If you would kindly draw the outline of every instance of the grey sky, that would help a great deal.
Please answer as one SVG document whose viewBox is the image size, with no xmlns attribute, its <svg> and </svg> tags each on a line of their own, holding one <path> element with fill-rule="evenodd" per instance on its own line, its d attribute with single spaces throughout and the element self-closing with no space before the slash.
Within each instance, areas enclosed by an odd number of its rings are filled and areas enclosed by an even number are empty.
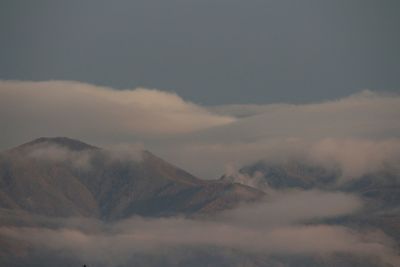
<svg viewBox="0 0 400 267">
<path fill-rule="evenodd" d="M 316 101 L 344 96 L 365 89 L 389 91 L 400 91 L 400 2 L 384 0 L 291 1 L 221 0 L 164 0 L 106 1 L 102 0 L 76 1 L 38 0 L 34 1 L 2 0 L 0 4 L 0 79 L 37 80 L 75 80 L 119 88 L 133 88 L 139 86 L 174 91 L 184 98 L 203 104 L 297 102 Z"/>
</svg>

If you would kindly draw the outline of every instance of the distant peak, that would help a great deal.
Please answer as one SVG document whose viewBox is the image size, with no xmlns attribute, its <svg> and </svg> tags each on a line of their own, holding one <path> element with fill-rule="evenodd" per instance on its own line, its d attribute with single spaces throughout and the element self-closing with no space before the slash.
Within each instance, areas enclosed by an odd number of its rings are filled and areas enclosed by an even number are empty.
<svg viewBox="0 0 400 267">
<path fill-rule="evenodd" d="M 80 151 L 93 149 L 97 149 L 98 148 L 77 140 L 65 137 L 41 137 L 32 141 L 19 146 L 19 148 L 25 148 L 38 145 L 45 144 L 52 144 L 67 148 L 67 149 L 75 151 Z"/>
</svg>

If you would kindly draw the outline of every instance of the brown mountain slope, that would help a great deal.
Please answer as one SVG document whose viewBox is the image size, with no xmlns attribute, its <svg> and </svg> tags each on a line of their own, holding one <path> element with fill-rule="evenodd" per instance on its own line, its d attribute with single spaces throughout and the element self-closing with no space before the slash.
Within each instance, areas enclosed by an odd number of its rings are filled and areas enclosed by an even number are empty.
<svg viewBox="0 0 400 267">
<path fill-rule="evenodd" d="M 226 182 L 201 180 L 153 155 L 147 151 L 130 151 L 121 153 L 98 148 L 70 138 L 41 138 L 4 152 L 0 153 L 0 208 L 26 211 L 36 214 L 52 216 L 82 216 L 97 217 L 105 219 L 114 219 L 125 218 L 135 214 L 149 216 L 166 216 L 180 214 L 211 213 L 236 206 L 239 202 L 256 200 L 262 197 L 263 193 L 255 189 L 242 185 Z"/>
</svg>

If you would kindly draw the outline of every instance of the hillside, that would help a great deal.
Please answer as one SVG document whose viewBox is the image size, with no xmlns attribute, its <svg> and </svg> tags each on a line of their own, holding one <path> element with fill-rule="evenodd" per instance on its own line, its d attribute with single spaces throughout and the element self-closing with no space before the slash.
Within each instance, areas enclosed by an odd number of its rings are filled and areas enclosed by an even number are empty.
<svg viewBox="0 0 400 267">
<path fill-rule="evenodd" d="M 99 218 L 107 220 L 126 218 L 133 215 L 156 216 L 166 216 L 179 214 L 210 213 L 233 207 L 243 201 L 253 201 L 262 197 L 263 193 L 255 189 L 238 184 L 218 181 L 207 181 L 199 179 L 159 158 L 148 151 L 112 151 L 89 145 L 79 141 L 67 138 L 40 138 L 4 152 L 0 154 L 0 207 L 4 209 L 27 211 L 33 214 L 62 217 L 73 216 L 83 216 Z"/>
</svg>

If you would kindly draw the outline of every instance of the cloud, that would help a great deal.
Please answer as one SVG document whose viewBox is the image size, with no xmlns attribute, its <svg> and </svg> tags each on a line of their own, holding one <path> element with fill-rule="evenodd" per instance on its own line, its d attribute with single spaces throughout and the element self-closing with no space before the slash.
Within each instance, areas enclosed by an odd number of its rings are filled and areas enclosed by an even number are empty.
<svg viewBox="0 0 400 267">
<path fill-rule="evenodd" d="M 339 192 L 327 192 L 315 190 L 303 191 L 298 191 L 294 190 L 285 192 L 269 190 L 268 193 L 269 198 L 266 201 L 252 204 L 244 204 L 240 207 L 236 209 L 224 212 L 221 216 L 227 220 L 254 228 L 255 227 L 272 227 L 297 224 L 319 219 L 342 216 L 353 213 L 361 209 L 362 205 L 362 200 L 353 195 Z"/>
<path fill-rule="evenodd" d="M 262 161 L 272 165 L 280 164 L 284 165 L 288 162 L 293 161 L 312 166 L 321 166 L 328 170 L 339 171 L 343 180 L 356 179 L 366 174 L 377 172 L 387 167 L 398 168 L 400 160 L 400 138 L 388 138 L 377 140 L 361 138 L 324 138 L 313 140 L 302 138 L 272 138 L 249 142 L 215 143 L 198 143 L 194 141 L 184 142 L 176 150 L 177 144 L 173 143 L 158 148 L 164 158 L 180 166 L 184 166 L 188 170 L 201 177 L 209 179 L 218 178 L 223 174 L 235 177 L 237 182 L 253 185 L 258 184 L 262 174 L 247 178 L 238 172 L 241 167 Z"/>
<path fill-rule="evenodd" d="M 3 137 L 0 146 L 5 146 L 14 140 L 27 140 L 41 136 L 54 136 L 87 137 L 91 140 L 97 137 L 104 139 L 111 139 L 116 138 L 118 142 L 123 142 L 125 138 L 139 136 L 144 137 L 186 133 L 218 125 L 226 124 L 236 120 L 232 117 L 213 114 L 201 106 L 185 101 L 175 94 L 160 91 L 140 88 L 132 90 L 114 90 L 110 88 L 75 82 L 57 81 L 37 82 L 0 81 L 0 120 Z"/>
<path fill-rule="evenodd" d="M 264 231 L 249 229 L 243 229 L 225 225 L 215 224 L 202 225 L 195 222 L 174 219 L 162 220 L 147 220 L 138 219 L 129 223 L 131 228 L 121 230 L 112 234 L 87 234 L 78 230 L 64 229 L 59 230 L 40 228 L 0 228 L 1 235 L 12 238 L 32 244 L 37 248 L 55 253 L 62 251 L 66 255 L 77 257 L 85 262 L 115 266 L 129 261 L 131 256 L 137 253 L 161 254 L 167 245 L 172 253 L 180 247 L 207 246 L 232 248 L 247 252 L 260 253 L 264 255 L 280 254 L 293 255 L 315 255 L 341 253 L 355 254 L 362 257 L 373 256 L 379 257 L 382 261 L 395 266 L 400 261 L 394 250 L 389 247 L 390 241 L 384 235 L 372 232 L 364 233 L 358 233 L 344 227 L 322 225 L 280 228 Z"/>
<path fill-rule="evenodd" d="M 94 230 L 88 231 L 90 223 L 87 219 L 82 222 L 83 227 L 78 228 L 70 226 L 78 223 L 77 219 L 72 225 L 70 220 L 56 228 L 34 227 L 0 227 L 0 235 L 30 244 L 36 249 L 56 254 L 60 251 L 65 255 L 76 258 L 88 263 L 115 266 L 129 262 L 133 256 L 151 254 L 171 257 L 184 251 L 208 247 L 220 249 L 232 249 L 247 253 L 253 253 L 264 256 L 277 255 L 301 255 L 305 256 L 330 255 L 337 253 L 343 253 L 355 255 L 359 257 L 378 257 L 382 261 L 396 266 L 399 260 L 391 240 L 382 233 L 371 230 L 362 230 L 356 231 L 343 226 L 316 224 L 302 224 L 311 220 L 334 217 L 352 213 L 360 207 L 360 201 L 353 196 L 340 193 L 328 193 L 317 191 L 309 192 L 295 192 L 274 196 L 271 201 L 260 204 L 256 207 L 244 206 L 236 210 L 230 211 L 213 220 L 197 220 L 181 218 L 165 218 L 153 219 L 137 217 L 115 223 L 104 223 L 100 228 L 98 222 L 93 220 Z"/>
<path fill-rule="evenodd" d="M 262 116 L 273 118 L 274 117 L 284 117 L 288 115 L 297 119 L 307 116 L 318 118 L 317 114 L 323 117 L 329 114 L 333 116 L 345 113 L 353 116 L 374 115 L 374 117 L 364 117 L 366 119 L 375 120 L 375 117 L 390 114 L 395 115 L 399 112 L 397 105 L 400 101 L 400 94 L 390 93 L 379 93 L 368 90 L 364 90 L 360 92 L 340 99 L 325 101 L 319 103 L 299 104 L 276 103 L 263 105 L 247 104 L 242 104 L 224 105 L 209 107 L 208 109 L 218 114 L 240 118 L 246 118 Z M 348 120 L 348 117 L 344 118 L 342 116 L 341 121 Z M 394 117 L 386 117 L 386 119 L 394 119 Z"/>
<path fill-rule="evenodd" d="M 298 138 L 317 139 L 329 137 L 334 138 L 376 138 L 399 137 L 400 131 L 400 124 L 397 119 L 400 114 L 400 96 L 379 94 L 368 91 L 362 92 L 342 99 L 313 104 L 294 105 L 284 104 L 275 104 L 262 106 L 258 106 L 259 111 L 252 113 L 255 115 L 242 118 L 229 125 L 212 129 L 206 130 L 196 137 L 200 140 L 209 138 L 212 136 L 215 140 L 222 141 L 226 143 L 234 141 L 249 142 L 267 138 Z M 229 115 L 236 115 L 236 112 L 229 112 L 230 107 L 219 106 L 220 114 Z M 241 105 L 240 108 L 244 113 L 248 110 L 252 111 L 255 107 L 251 105 Z M 227 108 L 228 112 L 220 112 Z M 226 135 L 227 131 L 234 134 Z"/>
<path fill-rule="evenodd" d="M 1 81 L 0 86 L 0 122 L 3 127 L 0 147 L 8 147 L 42 136 L 66 136 L 79 139 L 87 140 L 96 145 L 112 146 L 116 144 L 143 143 L 145 148 L 202 178 L 213 179 L 220 177 L 230 165 L 236 168 L 262 160 L 269 162 L 284 162 L 291 158 L 306 160 L 314 164 L 321 164 L 330 168 L 339 168 L 345 178 L 356 178 L 364 174 L 378 170 L 388 162 L 398 162 L 400 153 L 400 95 L 376 93 L 367 90 L 341 99 L 317 103 L 297 105 L 289 104 L 249 105 L 240 104 L 209 107 L 204 107 L 185 101 L 175 94 L 150 89 L 119 90 L 82 83 L 61 81 L 35 82 Z"/>
<path fill-rule="evenodd" d="M 43 143 L 41 144 L 37 144 L 32 147 L 24 153 L 26 157 L 31 158 L 42 161 L 53 162 L 63 162 L 68 161 L 74 166 L 80 168 L 90 168 L 90 160 L 92 155 L 92 151 L 81 151 L 77 152 L 77 151 L 70 150 L 62 146 L 57 145 L 53 144 Z"/>
<path fill-rule="evenodd" d="M 121 162 L 125 161 L 130 162 L 139 162 L 143 160 L 144 149 L 142 144 L 119 144 L 111 146 L 106 149 L 93 149 L 75 151 L 68 148 L 68 147 L 48 142 L 43 142 L 31 145 L 22 151 L 23 155 L 29 158 L 41 161 L 54 162 L 69 162 L 73 167 L 83 169 L 88 169 L 92 168 L 92 161 L 100 157 L 104 160 L 104 163 L 109 163 L 117 161 Z"/>
<path fill-rule="evenodd" d="M 237 117 L 235 122 L 198 131 L 188 135 L 181 135 L 175 139 L 169 139 L 169 142 L 154 147 L 165 157 L 175 163 L 186 168 L 198 176 L 210 179 L 218 177 L 224 172 L 225 166 L 236 166 L 236 168 L 262 160 L 273 163 L 286 161 L 290 159 L 305 159 L 314 164 L 322 164 L 341 169 L 345 178 L 354 178 L 377 170 L 388 161 L 392 162 L 399 162 L 400 148 L 400 96 L 396 94 L 385 94 L 365 91 L 341 99 L 319 103 L 298 105 L 286 104 L 248 105 L 234 105 L 210 107 L 209 109 L 221 115 Z"/>
<path fill-rule="evenodd" d="M 328 168 L 339 167 L 342 172 L 342 178 L 347 179 L 352 179 L 360 177 L 364 175 L 385 169 L 385 166 L 398 167 L 400 162 L 400 139 L 388 139 L 376 141 L 360 139 L 336 139 L 326 138 L 312 145 L 308 152 L 308 159 L 312 162 L 328 167 Z"/>
</svg>

